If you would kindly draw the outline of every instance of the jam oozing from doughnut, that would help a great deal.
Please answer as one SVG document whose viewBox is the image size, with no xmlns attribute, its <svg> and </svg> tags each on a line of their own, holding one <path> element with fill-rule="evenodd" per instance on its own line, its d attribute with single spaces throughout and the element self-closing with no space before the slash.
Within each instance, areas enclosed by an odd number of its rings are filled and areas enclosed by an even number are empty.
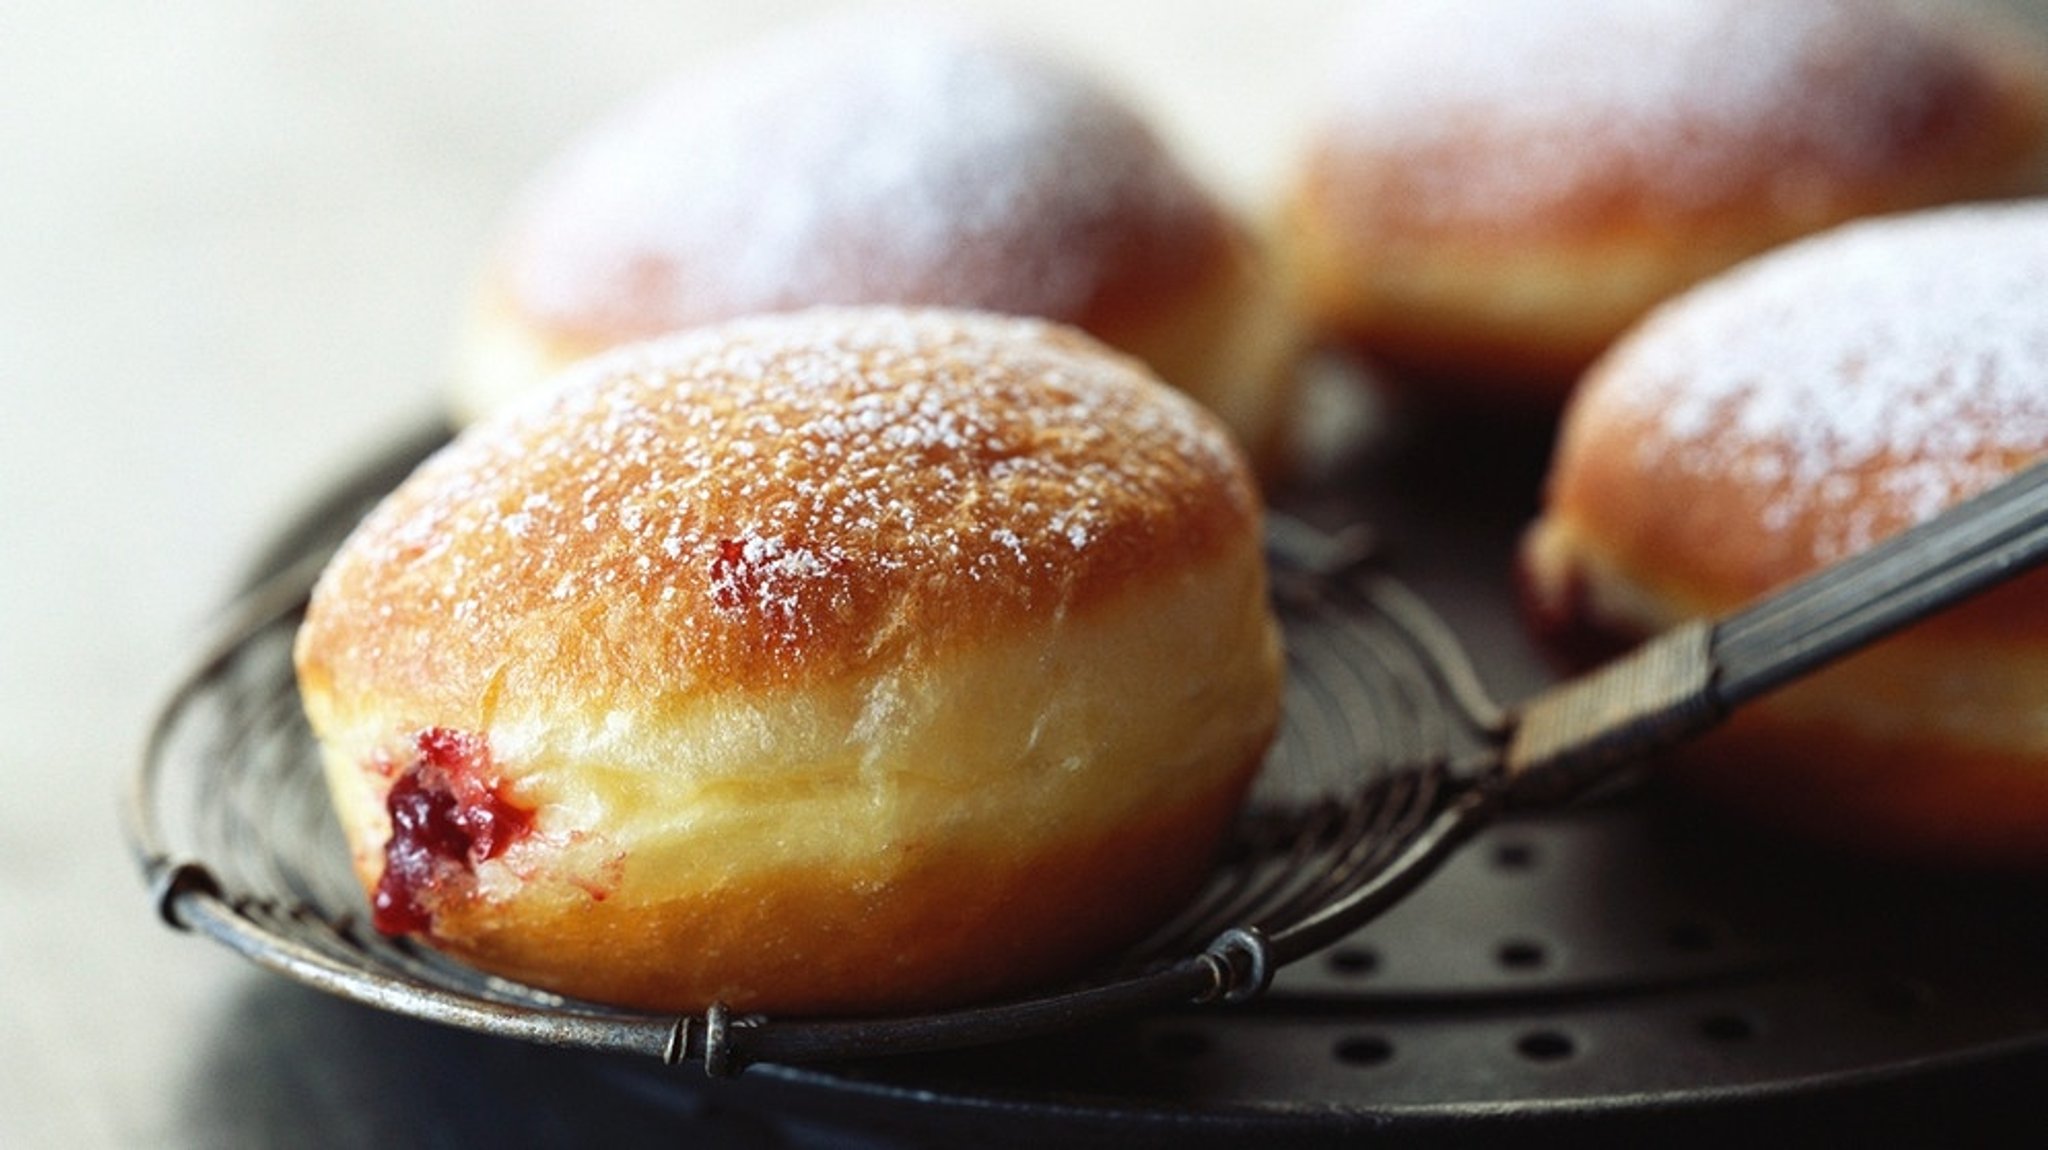
<svg viewBox="0 0 2048 1150">
<path fill-rule="evenodd" d="M 1552 577 L 1555 585 L 1545 587 L 1526 563 L 1515 570 L 1516 589 L 1522 615 L 1543 652 L 1563 673 L 1585 672 L 1625 654 L 1650 636 L 1603 618 L 1594 605 L 1594 594 L 1589 574 L 1576 563 Z"/>
<path fill-rule="evenodd" d="M 428 931 L 432 925 L 431 894 L 455 876 L 471 874 L 478 863 L 497 857 L 533 827 L 532 811 L 510 802 L 491 769 L 490 751 L 482 736 L 436 726 L 416 735 L 412 759 L 399 771 L 385 802 L 393 830 L 385 848 L 385 866 L 372 898 L 373 924 L 378 931 L 392 935 Z"/>
<path fill-rule="evenodd" d="M 717 545 L 717 554 L 711 566 L 711 581 L 714 600 L 723 610 L 739 610 L 744 604 L 747 596 L 746 587 L 751 580 L 748 575 L 744 543 L 738 540 L 720 539 Z"/>
</svg>

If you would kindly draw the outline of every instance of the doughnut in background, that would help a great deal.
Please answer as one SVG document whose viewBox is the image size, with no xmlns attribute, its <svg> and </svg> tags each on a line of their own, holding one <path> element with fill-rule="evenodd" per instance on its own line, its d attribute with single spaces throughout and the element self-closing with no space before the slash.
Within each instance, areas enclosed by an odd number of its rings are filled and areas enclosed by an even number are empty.
<svg viewBox="0 0 2048 1150">
<path fill-rule="evenodd" d="M 1542 514 L 1525 539 L 1521 562 L 1532 620 L 1554 648 L 1587 654 L 1637 640 L 1688 617 L 1717 616 L 1915 524 L 2048 454 L 2048 201 L 1952 208 L 1850 224 L 1754 260 L 1662 306 L 1599 363 L 1568 407 Z M 2048 864 L 2048 578 L 2036 573 L 1918 626 L 1754 704 L 1686 753 L 1683 778 L 1699 791 L 1757 817 L 1826 841 L 1947 863 Z"/>
<path fill-rule="evenodd" d="M 459 419 L 471 419 L 536 386 L 568 363 L 616 344 L 735 317 L 821 305 L 899 304 L 956 307 L 1046 318 L 1080 327 L 1138 358 L 1218 413 L 1264 463 L 1281 453 L 1299 331 L 1263 245 L 1171 152 L 1136 110 L 1096 78 L 1019 42 L 930 13 L 881 12 L 816 20 L 771 36 L 677 79 L 598 123 L 536 178 L 518 203 L 487 269 L 460 347 L 452 401 Z"/>
<path fill-rule="evenodd" d="M 1391 0 L 1361 5 L 1333 53 L 1328 107 L 1291 178 L 1282 228 L 1304 311 L 1317 329 L 1378 359 L 1417 397 L 1513 412 L 1554 412 L 1584 368 L 1655 303 L 1749 256 L 1853 218 L 2048 189 L 2048 51 L 2030 29 L 1991 13 L 1872 0 Z"/>
</svg>

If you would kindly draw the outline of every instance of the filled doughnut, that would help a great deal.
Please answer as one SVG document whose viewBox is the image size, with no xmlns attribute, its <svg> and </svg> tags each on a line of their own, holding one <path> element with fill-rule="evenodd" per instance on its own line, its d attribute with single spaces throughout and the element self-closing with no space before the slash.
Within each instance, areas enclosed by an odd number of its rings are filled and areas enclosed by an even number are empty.
<svg viewBox="0 0 2048 1150">
<path fill-rule="evenodd" d="M 1270 262 L 1246 229 L 1194 176 L 1129 105 L 1087 75 L 994 34 L 936 18 L 884 13 L 801 26 L 678 79 L 601 121 L 539 176 L 520 201 L 488 266 L 458 356 L 453 402 L 461 419 L 477 416 L 550 377 L 564 364 L 615 344 L 734 317 L 820 305 L 923 304 L 1041 317 L 1079 327 L 1138 358 L 1219 414 L 1257 455 L 1278 451 L 1298 330 Z"/>
<path fill-rule="evenodd" d="M 1542 515 L 1527 535 L 1521 561 L 1533 619 L 1553 645 L 1587 654 L 1642 637 L 1687 617 L 1719 616 L 1786 582 L 1855 553 L 1991 485 L 2048 452 L 2048 202 L 2020 206 L 1953 208 L 1849 225 L 1752 262 L 1662 307 L 1596 366 L 1568 409 Z M 1682 777 L 1700 791 L 1750 814 L 1831 842 L 1942 862 L 2048 863 L 2048 578 L 2035 574 L 1928 621 L 1753 705 L 1687 753 Z"/>
<path fill-rule="evenodd" d="M 1808 0 L 1763 5 L 1747 0 L 1394 0 L 1362 6 L 1336 51 L 1326 116 L 1312 131 L 1291 184 L 1283 229 L 1305 311 L 1323 332 L 1378 359 L 1415 398 L 1529 413 L 1553 412 L 1590 361 L 1658 301 L 1751 255 L 1852 218 L 2041 190 L 2048 182 L 2048 55 L 2035 39 L 1985 13 L 1927 12 L 1888 0 Z"/>
<path fill-rule="evenodd" d="M 459 436 L 384 500 L 341 547 L 315 589 L 295 648 L 301 694 L 378 928 L 416 936 L 480 968 L 569 995 L 660 1010 L 731 1009 L 824 1014 L 942 1007 L 1066 976 L 1158 923 L 1200 885 L 1276 727 L 1281 674 L 1276 626 L 1265 595 L 1260 503 L 1241 451 L 1213 416 L 1088 336 L 1040 320 L 878 307 L 761 316 L 614 350 Z"/>
</svg>

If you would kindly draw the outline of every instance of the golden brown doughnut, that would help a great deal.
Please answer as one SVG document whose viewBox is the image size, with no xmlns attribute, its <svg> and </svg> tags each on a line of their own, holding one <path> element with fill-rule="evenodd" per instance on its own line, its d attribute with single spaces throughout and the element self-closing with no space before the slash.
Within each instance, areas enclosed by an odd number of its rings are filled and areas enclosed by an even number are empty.
<svg viewBox="0 0 2048 1150">
<path fill-rule="evenodd" d="M 1155 925 L 1200 883 L 1276 725 L 1280 671 L 1276 627 L 1265 595 L 1258 496 L 1240 451 L 1211 415 L 1080 332 L 1032 320 L 878 307 L 752 318 L 614 351 L 457 438 L 383 502 L 342 547 L 316 589 L 296 647 L 300 684 L 358 872 L 386 930 L 411 932 L 484 969 L 575 996 L 652 1008 L 828 1013 L 940 1007 L 1062 976 Z"/>
<path fill-rule="evenodd" d="M 460 418 L 475 417 L 550 377 L 564 364 L 618 343 L 744 315 L 826 304 L 927 304 L 1043 317 L 1077 326 L 1138 357 L 1221 415 L 1255 453 L 1278 450 L 1298 332 L 1276 278 L 1247 230 L 1190 173 L 1131 108 L 1090 78 L 992 34 L 931 18 L 874 14 L 801 26 L 675 81 L 599 123 L 528 188 L 488 269 L 459 357 L 454 400 Z"/>
<path fill-rule="evenodd" d="M 1381 360 L 1422 394 L 1533 412 L 1555 409 L 1585 366 L 1656 302 L 1744 258 L 1852 218 L 2048 188 L 2048 53 L 2023 29 L 1947 13 L 1939 18 L 1886 0 L 1563 0 L 1506 4 L 1493 0 L 1393 0 L 1363 6 L 1337 51 L 1327 118 L 1313 132 L 1292 185 L 1284 226 L 1305 309 L 1323 330 Z"/>
<path fill-rule="evenodd" d="M 1955 208 L 1852 224 L 1751 262 L 1663 306 L 1601 361 L 1569 405 L 1542 515 L 1524 542 L 1523 569 L 1534 620 L 1551 641 L 1583 649 L 1589 640 L 1632 641 L 1686 617 L 1717 615 L 1923 520 L 2048 452 L 2048 200 L 2015 206 Z M 2048 577 L 2030 575 L 1761 701 L 1688 753 L 1687 781 L 1737 808 L 1829 841 L 1948 862 L 2048 863 Z"/>
</svg>

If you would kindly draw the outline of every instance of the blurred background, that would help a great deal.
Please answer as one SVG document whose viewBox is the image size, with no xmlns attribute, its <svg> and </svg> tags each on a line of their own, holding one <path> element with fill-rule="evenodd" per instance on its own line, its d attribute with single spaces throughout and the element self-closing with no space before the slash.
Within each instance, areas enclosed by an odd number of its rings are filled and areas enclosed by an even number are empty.
<svg viewBox="0 0 2048 1150">
<path fill-rule="evenodd" d="M 516 187 L 594 116 L 696 58 L 833 4 L 535 0 L 319 5 L 227 0 L 180 6 L 104 0 L 29 0 L 9 5 L 0 58 L 0 398 L 0 1033 L 0 1146 L 269 1144 L 280 1134 L 251 1111 L 188 1089 L 204 1058 L 270 981 L 212 946 L 162 929 L 117 835 L 116 800 L 156 699 L 258 545 L 333 477 L 435 412 L 452 337 L 487 243 Z M 1281 157 L 1311 76 L 1302 61 L 1336 2 L 1121 4 L 999 0 L 979 5 L 991 20 L 1029 33 L 1108 71 L 1210 175 L 1251 195 Z"/>
<path fill-rule="evenodd" d="M 435 412 L 451 340 L 486 246 L 514 189 L 594 115 L 695 59 L 829 3 L 544 0 L 308 5 L 242 0 L 176 6 L 116 0 L 14 0 L 0 41 L 0 547 L 0 1141 L 0 1146 L 391 1144 L 420 1113 L 408 1092 L 478 1089 L 475 1076 L 450 1080 L 435 1059 L 471 1059 L 525 1082 L 553 1071 L 505 1044 L 464 1043 L 310 1002 L 210 945 L 162 929 L 119 838 L 115 807 L 154 702 L 256 548 L 337 474 Z M 1255 212 L 1264 204 L 1303 124 L 1336 0 L 1159 3 L 981 0 L 985 15 L 1097 66 L 1141 105 L 1199 170 Z M 662 1140 L 686 1129 L 767 1145 L 760 1133 L 712 1110 L 642 1116 L 595 1087 L 617 1143 Z M 552 1130 L 489 1092 L 464 1097 L 473 1125 L 410 1131 L 447 1144 Z M 297 1125 L 355 1107 L 385 1107 L 354 1130 Z M 321 1063 L 317 1053 L 354 1044 L 392 1058 Z M 559 1115 L 576 1130 L 578 1087 L 564 1085 Z"/>
</svg>

